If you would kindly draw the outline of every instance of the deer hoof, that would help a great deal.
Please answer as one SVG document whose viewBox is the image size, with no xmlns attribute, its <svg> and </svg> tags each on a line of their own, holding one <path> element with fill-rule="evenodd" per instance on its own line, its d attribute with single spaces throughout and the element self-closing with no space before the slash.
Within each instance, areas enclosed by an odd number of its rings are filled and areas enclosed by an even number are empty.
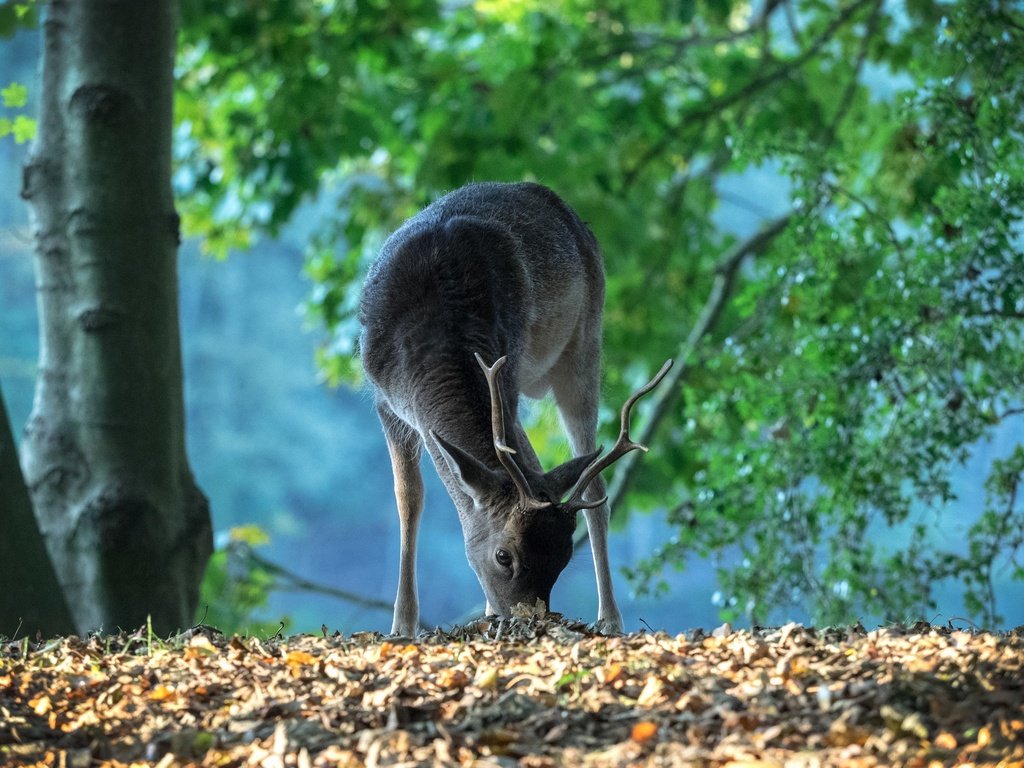
<svg viewBox="0 0 1024 768">
<path fill-rule="evenodd" d="M 593 627 L 595 631 L 603 635 L 610 636 L 620 635 L 624 634 L 623 623 L 619 615 L 614 617 L 606 617 L 600 618 L 594 623 Z"/>
</svg>

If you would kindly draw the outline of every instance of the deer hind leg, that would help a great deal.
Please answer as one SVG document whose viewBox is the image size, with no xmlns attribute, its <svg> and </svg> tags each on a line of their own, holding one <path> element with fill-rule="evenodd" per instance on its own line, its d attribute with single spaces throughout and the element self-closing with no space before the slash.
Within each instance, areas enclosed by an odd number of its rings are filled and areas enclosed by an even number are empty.
<svg viewBox="0 0 1024 768">
<path fill-rule="evenodd" d="M 421 445 L 418 433 L 402 421 L 384 404 L 378 404 L 378 413 L 384 429 L 393 470 L 394 486 L 400 525 L 400 557 L 398 590 L 394 607 L 392 635 L 416 636 L 419 626 L 419 609 L 416 576 L 416 555 L 417 535 L 424 497 L 422 476 L 419 465 Z"/>
<path fill-rule="evenodd" d="M 590 349 L 564 358 L 551 382 L 556 403 L 574 456 L 580 456 L 594 451 L 597 420 L 600 374 L 599 343 L 581 345 Z M 610 506 L 606 503 L 596 508 L 585 510 L 591 548 L 594 562 L 598 596 L 597 630 L 606 633 L 619 633 L 623 631 L 623 621 L 615 599 L 608 554 L 608 534 Z M 593 480 L 585 492 L 585 498 L 589 500 L 599 499 L 606 494 L 605 481 L 599 476 Z"/>
</svg>

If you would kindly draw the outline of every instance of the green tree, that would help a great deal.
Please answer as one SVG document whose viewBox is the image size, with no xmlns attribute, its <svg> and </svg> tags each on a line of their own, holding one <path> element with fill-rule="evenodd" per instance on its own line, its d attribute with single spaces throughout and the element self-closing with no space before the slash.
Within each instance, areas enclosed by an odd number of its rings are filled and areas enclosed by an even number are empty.
<svg viewBox="0 0 1024 768">
<path fill-rule="evenodd" d="M 386 231 L 434 197 L 471 179 L 535 179 L 556 188 L 592 224 L 607 258 L 606 399 L 617 403 L 674 349 L 681 362 L 646 423 L 656 460 L 624 463 L 611 488 L 619 513 L 665 506 L 678 533 L 633 574 L 641 585 L 656 586 L 660 568 L 728 550 L 739 554 L 721 573 L 724 614 L 765 622 L 773 608 L 802 604 L 820 621 L 848 620 L 867 613 L 895 619 L 931 607 L 935 582 L 949 577 L 965 584 L 968 611 L 989 623 L 997 619 L 992 572 L 1011 564 L 1022 543 L 1021 450 L 996 465 L 986 483 L 989 505 L 970 525 L 949 520 L 950 470 L 999 424 L 1020 416 L 1024 390 L 1024 264 L 1021 257 L 1024 17 L 1016 4 L 997 0 L 944 2 L 682 0 L 605 1 L 479 0 L 471 5 L 414 0 L 375 2 L 210 3 L 187 0 L 179 72 L 178 183 L 186 224 L 218 252 L 282 225 L 307 195 L 336 201 L 309 253 L 310 310 L 330 332 L 320 362 L 333 382 L 357 380 L 354 315 L 360 278 Z M 778 176 L 777 200 L 748 200 L 744 226 L 723 229 L 717 214 L 753 169 Z M 951 530 L 969 546 L 960 552 L 936 533 Z"/>
</svg>

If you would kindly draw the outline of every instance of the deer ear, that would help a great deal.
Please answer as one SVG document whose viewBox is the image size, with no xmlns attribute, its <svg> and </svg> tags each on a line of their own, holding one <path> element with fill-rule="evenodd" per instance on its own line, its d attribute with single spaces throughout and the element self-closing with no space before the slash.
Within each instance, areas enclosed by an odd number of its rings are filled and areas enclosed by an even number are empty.
<svg viewBox="0 0 1024 768">
<path fill-rule="evenodd" d="M 574 486 L 586 467 L 590 465 L 602 452 L 602 448 L 598 448 L 595 452 L 574 458 L 546 473 L 544 477 L 546 486 L 557 500 L 561 500 L 564 495 Z"/>
<path fill-rule="evenodd" d="M 434 441 L 442 457 L 461 489 L 477 503 L 481 504 L 485 496 L 497 488 L 499 484 L 498 475 L 477 459 L 460 448 L 449 442 L 432 430 L 428 433 Z"/>
</svg>

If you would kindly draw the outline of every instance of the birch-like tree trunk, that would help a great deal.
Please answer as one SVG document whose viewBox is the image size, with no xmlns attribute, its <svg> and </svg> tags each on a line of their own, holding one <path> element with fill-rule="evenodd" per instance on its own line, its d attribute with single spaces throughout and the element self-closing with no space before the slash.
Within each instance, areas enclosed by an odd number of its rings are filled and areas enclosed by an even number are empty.
<svg viewBox="0 0 1024 768">
<path fill-rule="evenodd" d="M 177 294 L 179 226 L 170 187 L 173 75 L 177 6 L 170 0 L 55 0 L 47 4 L 44 22 L 41 110 L 36 143 L 24 170 L 22 194 L 29 203 L 33 225 L 40 336 L 39 376 L 23 449 L 23 467 L 41 529 L 79 631 L 139 627 L 150 614 L 159 633 L 191 624 L 198 598 L 198 586 L 212 546 L 208 502 L 195 484 L 186 458 Z"/>
</svg>

